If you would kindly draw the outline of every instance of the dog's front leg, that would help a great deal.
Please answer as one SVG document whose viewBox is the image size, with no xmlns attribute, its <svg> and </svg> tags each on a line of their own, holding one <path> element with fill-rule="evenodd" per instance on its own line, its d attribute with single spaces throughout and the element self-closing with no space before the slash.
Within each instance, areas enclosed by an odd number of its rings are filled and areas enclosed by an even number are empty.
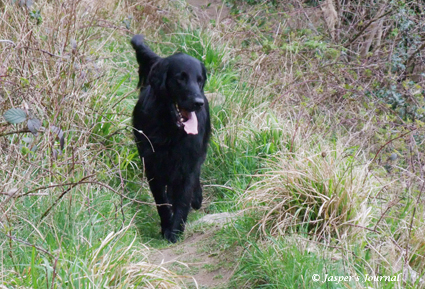
<svg viewBox="0 0 425 289">
<path fill-rule="evenodd" d="M 196 178 L 194 186 L 192 199 L 191 201 L 191 205 L 193 209 L 198 210 L 201 208 L 202 204 L 203 197 L 202 194 L 202 188 L 200 183 L 199 174 L 198 174 Z"/>
<path fill-rule="evenodd" d="M 161 221 L 161 233 L 164 237 L 166 232 L 170 227 L 172 223 L 172 214 L 169 202 L 165 190 L 165 185 L 158 181 L 154 179 L 149 181 L 149 185 L 157 206 L 158 213 L 160 217 Z"/>
<path fill-rule="evenodd" d="M 185 180 L 182 182 L 180 182 L 169 187 L 173 196 L 173 214 L 171 227 L 165 232 L 164 237 L 169 241 L 173 243 L 177 241 L 178 237 L 184 230 L 185 225 L 190 208 L 192 198 L 193 190 L 194 180 Z"/>
</svg>

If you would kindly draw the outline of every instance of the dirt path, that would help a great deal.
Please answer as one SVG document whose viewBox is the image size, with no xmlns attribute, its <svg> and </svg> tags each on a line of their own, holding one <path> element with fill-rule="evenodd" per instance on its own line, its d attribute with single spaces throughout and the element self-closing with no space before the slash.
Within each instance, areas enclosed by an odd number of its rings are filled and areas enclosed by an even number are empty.
<svg viewBox="0 0 425 289">
<path fill-rule="evenodd" d="M 233 218 L 236 214 L 223 213 L 207 215 L 192 224 L 189 224 L 189 228 L 197 225 L 195 224 L 203 223 L 210 227 L 202 232 L 195 232 L 188 236 L 181 242 L 159 250 L 152 250 L 150 258 L 150 262 L 157 265 L 162 264 L 167 268 L 182 276 L 187 277 L 187 284 L 189 288 L 209 288 L 220 289 L 228 288 L 227 284 L 233 274 L 236 265 L 235 260 L 237 252 L 225 252 L 219 243 L 218 245 L 214 235 L 218 229 Z M 187 0 L 188 4 L 192 5 L 195 13 L 203 23 L 208 23 L 211 19 L 219 22 L 229 16 L 231 10 L 220 0 Z"/>
<path fill-rule="evenodd" d="M 218 21 L 218 22 L 225 18 L 229 16 L 230 10 L 221 0 L 187 0 L 187 2 L 195 8 L 196 13 L 200 19 L 206 22 L 212 19 Z"/>
<path fill-rule="evenodd" d="M 235 260 L 237 252 L 230 254 L 224 251 L 222 247 L 218 244 L 214 237 L 215 232 L 222 226 L 233 218 L 234 214 L 222 213 L 207 215 L 193 224 L 189 224 L 189 227 L 201 222 L 209 226 L 207 230 L 203 230 L 203 232 L 195 232 L 188 236 L 181 242 L 159 250 L 153 250 L 149 259 L 151 263 L 158 265 L 162 263 L 169 269 L 180 275 L 187 277 L 187 284 L 189 288 L 228 288 L 227 284 L 233 274 L 236 265 Z M 203 23 L 209 23 L 210 20 L 220 21 L 229 16 L 231 10 L 220 0 L 187 0 L 188 4 L 192 5 L 195 13 Z"/>
<path fill-rule="evenodd" d="M 182 276 L 187 276 L 186 282 L 189 288 L 228 288 L 227 284 L 233 273 L 236 265 L 235 260 L 237 252 L 230 253 L 225 251 L 214 236 L 217 231 L 223 224 L 231 220 L 234 215 L 226 213 L 206 215 L 204 218 L 189 225 L 188 231 L 191 231 L 190 227 L 196 226 L 201 223 L 206 224 L 208 228 L 198 232 L 191 233 L 184 241 L 163 249 L 157 250 L 153 250 L 149 259 L 151 263 L 158 265 L 162 263 L 167 268 Z"/>
</svg>

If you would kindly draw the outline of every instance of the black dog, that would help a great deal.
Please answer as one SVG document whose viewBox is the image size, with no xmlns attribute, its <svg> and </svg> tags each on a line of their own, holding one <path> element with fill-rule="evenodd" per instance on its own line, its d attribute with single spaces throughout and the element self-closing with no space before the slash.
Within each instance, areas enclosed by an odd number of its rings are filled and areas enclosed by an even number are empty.
<svg viewBox="0 0 425 289">
<path fill-rule="evenodd" d="M 164 58 L 159 57 L 146 46 L 141 35 L 135 35 L 131 40 L 139 65 L 139 85 L 141 92 L 133 113 L 133 123 L 137 146 L 139 154 L 143 161 L 149 185 L 155 200 L 161 221 L 161 232 L 166 239 L 171 242 L 176 242 L 178 234 L 183 232 L 190 206 L 195 209 L 200 209 L 202 202 L 202 189 L 199 181 L 201 166 L 205 159 L 211 130 L 208 102 L 203 92 L 203 88 L 206 80 L 206 70 L 203 64 L 193 57 L 180 53 Z"/>
</svg>

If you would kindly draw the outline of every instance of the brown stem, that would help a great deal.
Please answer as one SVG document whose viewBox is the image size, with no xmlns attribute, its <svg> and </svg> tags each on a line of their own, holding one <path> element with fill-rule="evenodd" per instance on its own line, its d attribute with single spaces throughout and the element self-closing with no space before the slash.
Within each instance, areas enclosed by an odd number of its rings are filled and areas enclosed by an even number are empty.
<svg viewBox="0 0 425 289">
<path fill-rule="evenodd" d="M 53 257 L 51 253 L 50 253 L 46 250 L 36 245 L 32 244 L 28 242 L 17 238 L 11 235 L 8 235 L 2 232 L 3 234 L 11 240 L 13 240 L 23 244 L 27 246 L 32 247 L 52 257 Z"/>
<path fill-rule="evenodd" d="M 23 130 L 9 132 L 0 134 L 0 138 L 1 137 L 14 134 L 26 133 L 31 132 L 30 130 L 26 129 L 21 129 Z"/>
<path fill-rule="evenodd" d="M 408 59 L 406 63 L 406 70 L 409 67 L 411 62 L 415 56 L 417 54 L 421 51 L 425 49 L 425 40 L 424 43 L 415 51 L 414 51 Z"/>
<path fill-rule="evenodd" d="M 40 222 L 47 216 L 52 208 L 59 202 L 61 198 L 73 188 L 78 185 L 82 183 L 85 179 L 89 178 L 93 175 L 90 175 L 83 178 L 79 181 L 77 183 L 73 183 L 69 188 L 62 192 L 62 193 L 55 201 L 42 215 L 39 221 Z"/>
<path fill-rule="evenodd" d="M 371 163 L 373 163 L 376 159 L 382 149 L 386 146 L 393 141 L 402 137 L 418 129 L 416 128 L 413 129 L 399 136 L 392 139 L 387 142 L 382 146 L 380 148 L 373 159 Z"/>
<path fill-rule="evenodd" d="M 416 210 L 417 206 L 420 202 L 422 194 L 425 184 L 425 182 L 423 182 L 421 189 L 416 202 L 415 206 L 413 210 L 412 216 L 409 228 L 409 233 L 408 238 L 406 244 L 406 261 L 405 259 L 406 265 L 408 262 L 408 253 L 409 243 L 411 235 L 412 228 L 415 214 L 416 214 Z"/>
<path fill-rule="evenodd" d="M 375 225 L 373 231 L 377 232 L 376 231 L 376 229 L 380 222 L 383 218 L 389 209 L 391 208 L 398 203 L 401 199 L 399 199 L 394 202 L 390 202 L 387 208 L 384 212 L 380 217 L 378 221 Z"/>
<path fill-rule="evenodd" d="M 359 33 L 358 33 L 350 40 L 345 44 L 344 45 L 345 49 L 346 48 L 351 44 L 359 37 L 360 37 L 367 28 L 373 23 L 389 14 L 393 12 L 393 9 L 385 13 L 381 16 L 378 17 L 371 20 L 361 29 Z"/>
</svg>

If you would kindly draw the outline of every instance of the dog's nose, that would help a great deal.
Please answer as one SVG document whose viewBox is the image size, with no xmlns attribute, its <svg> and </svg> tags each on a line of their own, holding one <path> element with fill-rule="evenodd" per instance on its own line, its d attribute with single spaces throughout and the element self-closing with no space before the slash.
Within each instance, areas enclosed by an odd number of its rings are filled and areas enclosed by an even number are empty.
<svg viewBox="0 0 425 289">
<path fill-rule="evenodd" d="M 197 109 L 201 108 L 204 104 L 204 100 L 201 98 L 196 98 L 194 101 L 194 105 L 195 109 Z"/>
</svg>

